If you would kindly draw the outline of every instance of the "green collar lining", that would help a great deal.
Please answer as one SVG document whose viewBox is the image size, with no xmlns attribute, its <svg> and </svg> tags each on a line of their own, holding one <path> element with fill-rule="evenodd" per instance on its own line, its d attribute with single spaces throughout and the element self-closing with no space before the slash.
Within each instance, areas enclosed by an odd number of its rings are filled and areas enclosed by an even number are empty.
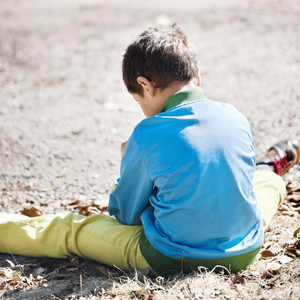
<svg viewBox="0 0 300 300">
<path fill-rule="evenodd" d="M 174 94 L 166 100 L 160 109 L 159 113 L 165 112 L 165 111 L 178 105 L 197 100 L 203 99 L 207 99 L 204 94 L 202 88 L 198 87 L 193 87 L 191 88 L 186 90 L 180 91 Z"/>
</svg>

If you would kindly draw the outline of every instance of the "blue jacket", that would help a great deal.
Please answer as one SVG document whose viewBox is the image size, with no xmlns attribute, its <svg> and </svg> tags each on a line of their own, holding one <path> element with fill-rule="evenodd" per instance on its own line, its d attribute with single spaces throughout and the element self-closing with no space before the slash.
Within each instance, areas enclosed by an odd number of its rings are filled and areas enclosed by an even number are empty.
<svg viewBox="0 0 300 300">
<path fill-rule="evenodd" d="M 252 135 L 247 119 L 231 105 L 206 99 L 201 88 L 196 87 L 174 94 L 164 103 L 159 114 L 143 120 L 134 130 L 128 142 L 121 166 L 121 173 L 116 183 L 116 187 L 110 196 L 108 211 L 124 224 L 132 225 L 143 224 L 145 236 L 153 247 L 168 258 L 212 259 L 228 257 L 250 252 L 260 247 L 263 242 L 263 226 L 252 184 L 252 180 L 255 167 L 255 155 Z"/>
</svg>

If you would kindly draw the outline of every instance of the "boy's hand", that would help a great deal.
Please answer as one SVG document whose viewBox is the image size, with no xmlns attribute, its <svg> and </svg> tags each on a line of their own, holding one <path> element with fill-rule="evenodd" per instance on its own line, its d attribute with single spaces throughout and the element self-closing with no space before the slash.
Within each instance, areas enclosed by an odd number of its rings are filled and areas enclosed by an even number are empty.
<svg viewBox="0 0 300 300">
<path fill-rule="evenodd" d="M 121 158 L 123 158 L 125 150 L 127 145 L 127 141 L 126 141 L 122 143 L 121 146 Z"/>
</svg>

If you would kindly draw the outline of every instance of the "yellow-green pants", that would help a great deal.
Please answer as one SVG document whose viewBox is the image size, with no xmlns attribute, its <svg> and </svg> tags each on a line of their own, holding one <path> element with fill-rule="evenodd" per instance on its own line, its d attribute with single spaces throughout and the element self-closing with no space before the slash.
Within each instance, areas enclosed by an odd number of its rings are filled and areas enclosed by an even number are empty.
<svg viewBox="0 0 300 300">
<path fill-rule="evenodd" d="M 0 214 L 0 253 L 9 253 L 8 249 L 14 254 L 39 257 L 44 256 L 59 258 L 71 257 L 75 255 L 91 259 L 110 266 L 114 265 L 124 270 L 149 268 L 152 274 L 155 274 L 142 255 L 139 246 L 139 236 L 142 229 L 142 225 L 136 226 L 132 226 L 124 225 L 114 218 L 104 215 L 94 215 L 86 217 L 80 215 L 64 213 L 66 214 L 51 215 L 31 218 L 22 215 L 12 214 Z M 258 206 L 261 212 L 264 222 L 264 230 L 266 229 L 286 194 L 285 186 L 282 178 L 272 172 L 265 170 L 260 170 L 255 172 L 253 180 L 253 184 L 258 200 Z"/>
</svg>

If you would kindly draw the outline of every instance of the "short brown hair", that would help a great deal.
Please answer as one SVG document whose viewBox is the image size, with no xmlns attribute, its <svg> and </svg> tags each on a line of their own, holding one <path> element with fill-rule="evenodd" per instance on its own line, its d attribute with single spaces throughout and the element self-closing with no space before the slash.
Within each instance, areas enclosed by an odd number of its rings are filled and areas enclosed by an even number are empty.
<svg viewBox="0 0 300 300">
<path fill-rule="evenodd" d="M 194 46 L 188 40 L 186 36 L 176 24 L 171 25 L 161 25 L 157 27 L 146 30 L 139 35 L 136 40 L 129 45 L 124 54 L 122 67 L 123 73 L 123 79 L 129 93 L 143 95 L 143 88 L 137 83 L 137 77 L 142 76 L 155 83 L 155 87 L 163 90 L 171 83 L 177 81 L 188 81 L 198 78 L 198 60 L 197 53 Z"/>
</svg>

